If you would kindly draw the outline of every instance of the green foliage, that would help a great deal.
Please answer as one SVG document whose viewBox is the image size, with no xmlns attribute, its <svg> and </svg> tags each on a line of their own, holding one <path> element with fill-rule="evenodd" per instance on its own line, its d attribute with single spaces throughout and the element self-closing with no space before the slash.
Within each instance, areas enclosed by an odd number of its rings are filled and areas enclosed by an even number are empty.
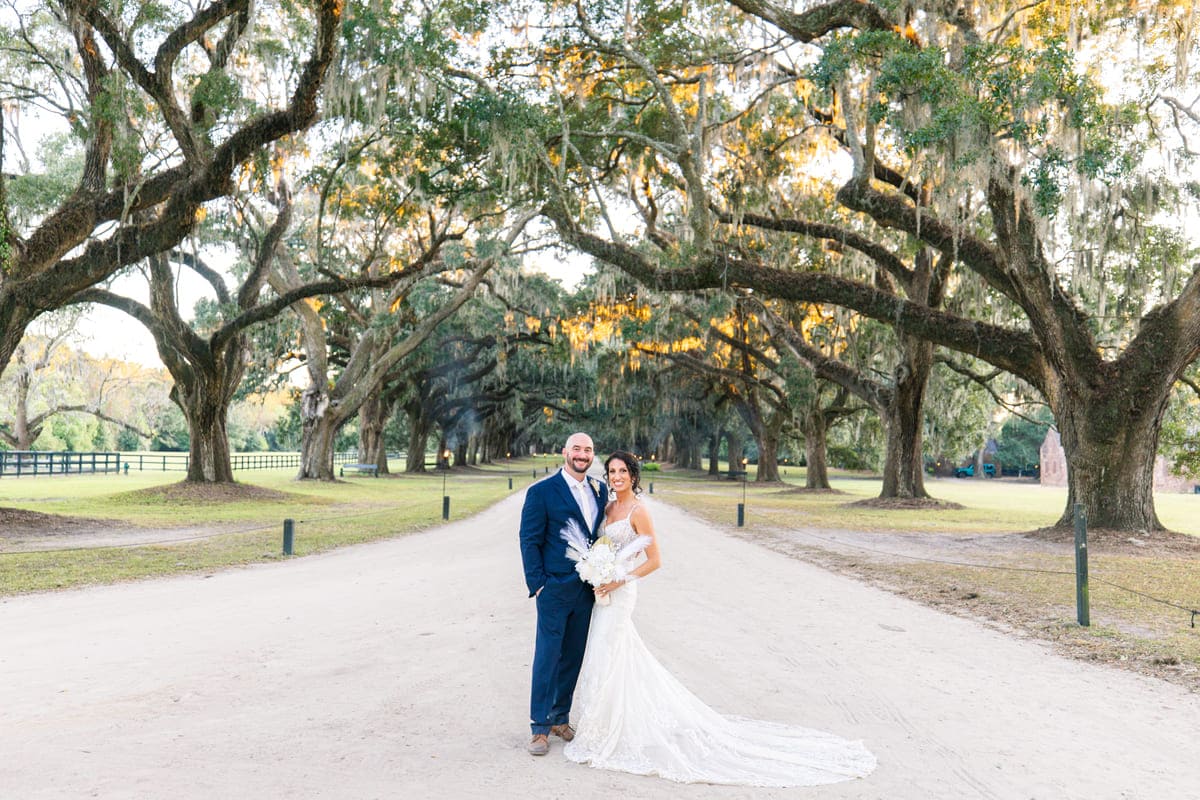
<svg viewBox="0 0 1200 800">
<path fill-rule="evenodd" d="M 293 402 L 287 405 L 285 413 L 277 419 L 272 429 L 264 435 L 272 451 L 299 451 L 302 443 L 302 425 L 300 417 L 300 398 L 298 392 L 294 398 Z"/>
<path fill-rule="evenodd" d="M 1020 417 L 1012 416 L 1003 423 L 997 442 L 996 459 L 1006 468 L 1010 467 L 1021 468 L 1037 464 L 1040 460 L 1040 448 L 1048 429 L 1053 423 L 1053 415 L 1047 407 L 1041 406 L 1033 416 L 1036 422 L 1031 422 Z"/>
<path fill-rule="evenodd" d="M 1163 421 L 1160 439 L 1160 452 L 1169 460 L 1173 473 L 1200 479 L 1200 400 L 1193 389 L 1181 385 L 1173 394 Z M 1195 370 L 1187 377 L 1195 384 Z"/>
<path fill-rule="evenodd" d="M 123 427 L 118 430 L 116 437 L 115 444 L 116 449 L 123 452 L 137 451 L 142 449 L 143 445 L 142 438 L 132 430 Z"/>
<path fill-rule="evenodd" d="M 174 452 L 189 450 L 190 439 L 186 420 L 181 410 L 175 404 L 166 404 L 160 408 L 157 414 L 152 421 L 154 435 L 150 443 L 150 450 Z"/>
<path fill-rule="evenodd" d="M 358 426 L 356 422 L 350 422 L 343 426 L 338 432 L 335 438 L 334 451 L 344 451 L 356 449 L 358 445 Z"/>
<path fill-rule="evenodd" d="M 934 369 L 927 392 L 922 454 L 927 461 L 935 461 L 945 456 L 955 460 L 978 449 L 988 435 L 990 419 L 995 407 L 995 401 L 981 386 L 947 369 Z"/>
<path fill-rule="evenodd" d="M 871 454 L 863 448 L 846 445 L 830 445 L 827 449 L 827 457 L 829 466 L 841 469 L 859 471 L 872 469 L 876 459 L 871 458 Z"/>
<path fill-rule="evenodd" d="M 8 216 L 5 208 L 0 208 L 0 277 L 9 274 L 12 268 L 14 252 L 11 244 L 13 232 L 8 222 Z"/>
<path fill-rule="evenodd" d="M 234 448 L 241 452 L 263 452 L 270 449 L 266 438 L 262 432 L 256 430 L 252 430 L 245 433 Z"/>
<path fill-rule="evenodd" d="M 92 449 L 92 443 L 96 430 L 96 421 L 91 417 L 79 414 L 59 414 L 51 419 L 33 445 L 34 450 L 88 451 Z"/>
<path fill-rule="evenodd" d="M 237 105 L 242 97 L 239 84 L 225 70 L 211 70 L 202 74 L 193 91 L 193 102 L 201 105 L 204 109 L 204 118 L 198 121 L 205 127 L 211 127 L 231 109 Z"/>
<path fill-rule="evenodd" d="M 952 168 L 964 166 L 991 155 L 993 142 L 1007 141 L 1021 150 L 1028 164 L 1024 178 L 1041 213 L 1051 215 L 1059 208 L 1069 182 L 1084 178 L 1113 182 L 1129 175 L 1145 145 L 1130 135 L 1143 115 L 1135 104 L 1106 104 L 1099 82 L 1082 72 L 1063 36 L 1053 36 L 1032 44 L 982 42 L 965 46 L 960 62 L 938 46 L 916 47 L 901 34 L 890 31 L 869 31 L 832 37 L 807 75 L 819 88 L 831 93 L 856 70 L 868 69 L 873 77 L 868 115 L 874 123 L 888 125 L 912 158 L 935 151 L 946 155 Z"/>
<path fill-rule="evenodd" d="M 52 210 L 60 205 L 74 189 L 83 167 L 83 153 L 78 143 L 69 135 L 60 133 L 48 136 L 40 143 L 37 153 L 38 160 L 46 166 L 39 172 L 6 177 L 5 194 L 9 204 L 8 211 L 13 226 L 19 231 L 26 230 Z"/>
<path fill-rule="evenodd" d="M 108 423 L 101 421 L 97 421 L 91 443 L 91 449 L 99 451 L 105 451 L 110 450 L 113 444 L 112 432 Z"/>
</svg>

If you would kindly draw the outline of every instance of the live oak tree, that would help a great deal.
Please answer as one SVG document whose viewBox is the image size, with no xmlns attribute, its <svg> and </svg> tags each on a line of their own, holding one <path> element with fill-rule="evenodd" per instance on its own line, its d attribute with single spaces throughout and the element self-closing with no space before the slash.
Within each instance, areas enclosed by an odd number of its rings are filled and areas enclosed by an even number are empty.
<svg viewBox="0 0 1200 800">
<path fill-rule="evenodd" d="M 5 58 L 0 86 L 5 106 L 26 110 L 36 107 L 60 117 L 83 146 L 84 159 L 70 196 L 21 229 L 13 225 L 7 190 L 9 144 L 14 141 L 6 121 L 0 136 L 0 157 L 7 168 L 0 178 L 0 371 L 8 364 L 26 326 L 42 312 L 59 307 L 124 268 L 176 248 L 194 229 L 208 203 L 232 192 L 238 169 L 270 143 L 306 129 L 318 115 L 318 98 L 336 49 L 343 5 L 339 0 L 287 3 L 220 0 L 198 7 L 178 2 L 128 4 L 90 0 L 58 0 L 29 8 L 4 32 Z M 279 76 L 285 82 L 258 93 L 252 83 L 263 74 Z"/>
<path fill-rule="evenodd" d="M 779 452 L 785 436 L 793 432 L 799 417 L 798 403 L 803 393 L 797 390 L 795 375 L 790 375 L 763 337 L 763 330 L 748 312 L 745 303 L 739 302 L 718 311 L 719 316 L 711 316 L 713 310 L 681 299 L 673 303 L 664 303 L 660 313 L 672 321 L 650 336 L 649 326 L 642 326 L 632 345 L 640 351 L 671 364 L 692 376 L 692 380 L 710 384 L 710 392 L 737 412 L 756 443 L 758 455 L 756 477 L 757 482 L 776 482 L 780 481 Z M 698 449 L 694 459 L 684 459 L 686 465 L 699 468 Z M 731 463 L 731 470 L 741 466 Z"/>
<path fill-rule="evenodd" d="M 425 266 L 419 263 L 383 276 L 351 277 L 331 276 L 282 288 L 273 294 L 265 291 L 274 263 L 286 258 L 285 239 L 292 220 L 292 199 L 286 182 L 281 177 L 271 194 L 278 211 L 257 237 L 248 238 L 248 262 L 231 290 L 226 276 L 206 263 L 197 253 L 178 250 L 149 257 L 146 270 L 150 299 L 148 305 L 106 289 L 88 289 L 75 296 L 75 301 L 101 303 L 125 312 L 145 326 L 154 338 L 159 355 L 174 380 L 170 397 L 183 413 L 189 433 L 188 481 L 221 483 L 233 481 L 227 425 L 230 408 L 245 375 L 250 353 L 249 329 L 312 297 L 351 289 L 364 284 L 399 281 L 408 273 L 420 273 Z M 194 271 L 209 285 L 213 299 L 199 305 L 203 313 L 190 320 L 178 305 L 177 268 Z"/>
<path fill-rule="evenodd" d="M 497 147 L 489 98 L 479 94 L 474 80 L 454 74 L 472 59 L 464 42 L 476 24 L 466 7 L 359 3 L 345 29 L 346 47 L 329 92 L 329 114 L 324 129 L 337 141 L 316 159 L 307 182 L 315 195 L 315 218 L 306 223 L 304 248 L 272 275 L 273 286 L 289 286 L 312 275 L 349 270 L 358 275 L 384 275 L 398 263 L 424 264 L 420 274 L 383 288 L 335 294 L 320 310 L 301 304 L 296 305 L 309 381 L 301 399 L 302 443 L 301 478 L 332 479 L 332 446 L 337 430 L 358 414 L 367 457 L 384 458 L 373 443 L 396 396 L 390 387 L 406 360 L 474 295 L 487 273 L 511 257 L 532 214 L 501 191 L 502 176 L 493 164 Z"/>
<path fill-rule="evenodd" d="M 596 231 L 601 214 L 582 192 L 565 185 L 544 208 L 567 241 L 656 288 L 680 291 L 740 286 L 777 299 L 840 305 L 890 325 L 900 335 L 973 355 L 1021 378 L 1044 396 L 1054 413 L 1069 461 L 1068 503 L 1059 524 L 1070 525 L 1075 502 L 1085 504 L 1092 525 L 1128 530 L 1157 530 L 1151 479 L 1162 416 L 1173 387 L 1200 352 L 1200 275 L 1180 274 L 1150 246 L 1146 234 L 1165 225 L 1183 236 L 1187 201 L 1168 180 L 1187 175 L 1178 164 L 1192 156 L 1194 79 L 1186 69 L 1190 34 L 1165 59 L 1169 37 L 1195 26 L 1187 4 L 1150 3 L 1138 25 L 1121 25 L 1124 7 L 1070 3 L 1003 4 L 881 3 L 835 0 L 794 12 L 775 3 L 733 0 L 768 42 L 755 57 L 690 65 L 667 61 L 648 34 L 725 18 L 711 6 L 632 15 L 578 8 L 575 29 L 614 77 L 636 75 L 644 89 L 614 80 L 611 116 L 585 134 L 614 144 L 610 164 L 646 162 L 673 179 L 675 193 L 655 195 L 675 212 L 642 227 L 640 240 Z M 723 195 L 707 171 L 723 139 L 735 141 L 734 123 L 754 114 L 763 125 L 774 102 L 796 123 L 776 130 L 776 149 L 795 155 L 787 177 L 794 187 L 818 180 L 832 186 L 833 210 L 819 218 L 794 214 L 812 206 L 783 198 Z M 967 281 L 987 288 L 985 308 L 952 312 L 929 297 L 806 264 L 791 266 L 762 259 L 746 227 L 837 243 L 873 258 L 901 258 L 910 273 L 923 258 L 946 292 Z M 1126 89 L 1106 102 L 1096 63 L 1089 72 L 1086 58 L 1105 58 Z M 1123 74 L 1140 62 L 1106 58 L 1139 45 L 1153 62 L 1144 74 Z M 1157 143 L 1174 169 L 1157 171 L 1143 147 Z M 839 165 L 804 169 L 813 153 L 842 154 Z M 582 203 L 592 207 L 588 219 L 576 213 Z M 1139 278 L 1115 282 L 1113 272 Z M 576 126 L 568 141 L 582 142 Z"/>
<path fill-rule="evenodd" d="M 563 327 L 555 318 L 562 313 L 566 296 L 561 287 L 541 276 L 526 274 L 513 263 L 493 271 L 486 280 L 488 291 L 478 294 L 423 347 L 422 357 L 413 370 L 405 370 L 400 380 L 404 384 L 403 403 L 412 437 L 407 471 L 423 471 L 425 444 L 434 428 L 440 429 L 439 453 L 449 447 L 455 464 L 490 463 L 520 450 L 520 441 L 526 434 L 524 408 L 562 403 L 564 393 L 558 390 L 559 378 L 553 373 L 564 366 L 568 374 L 573 372 L 562 347 Z M 572 392 L 575 408 L 590 406 L 586 384 L 581 392 Z M 544 415 L 533 414 L 529 421 L 537 427 Z"/>
<path fill-rule="evenodd" d="M 777 107 L 735 113 L 718 93 L 724 72 L 743 72 L 744 65 L 764 61 L 763 53 L 709 41 L 693 27 L 663 32 L 679 18 L 677 8 L 649 14 L 637 24 L 647 35 L 633 38 L 627 17 L 625 34 L 612 33 L 622 23 L 604 15 L 612 10 L 600 4 L 579 10 L 574 26 L 582 35 L 561 48 L 571 57 L 554 56 L 554 63 L 576 67 L 559 77 L 578 92 L 593 91 L 563 114 L 561 158 L 547 168 L 556 195 L 545 209 L 567 242 L 644 280 L 648 274 L 629 267 L 628 255 L 650 258 L 662 266 L 678 265 L 696 257 L 718 259 L 750 256 L 767 265 L 795 260 L 794 248 L 767 247 L 741 234 L 747 227 L 813 237 L 843 251 L 856 251 L 866 270 L 882 288 L 934 306 L 940 303 L 950 261 L 925 250 L 910 256 L 895 250 L 895 241 L 874 241 L 839 224 L 780 220 L 738 207 L 735 212 L 717 210 L 718 200 L 745 202 L 770 194 L 770 189 L 785 182 L 795 160 L 777 152 L 788 137 L 779 132 L 779 120 L 770 119 Z M 889 435 L 883 496 L 923 497 L 922 402 L 931 367 L 933 345 L 917 337 L 901 334 L 898 360 L 886 401 L 873 406 L 883 417 Z M 561 211 L 594 195 L 600 198 L 624 181 L 629 203 L 640 218 L 644 247 L 637 248 L 616 236 L 589 238 L 587 231 Z M 606 209 L 602 198 L 589 213 L 599 218 L 614 232 L 613 213 Z M 709 9 L 699 15 L 703 21 L 720 20 L 720 12 Z M 758 99 L 783 85 L 773 77 Z M 747 123 L 776 126 L 771 136 Z M 676 284 L 647 280 L 648 285 L 672 289 Z M 706 46 L 712 54 L 708 63 L 700 60 Z M 732 233 L 722 233 L 720 223 L 728 224 Z M 737 133 L 722 133 L 722 127 L 737 128 Z M 571 163 L 573 171 L 556 166 Z M 560 148 L 552 141 L 552 156 Z"/>
</svg>

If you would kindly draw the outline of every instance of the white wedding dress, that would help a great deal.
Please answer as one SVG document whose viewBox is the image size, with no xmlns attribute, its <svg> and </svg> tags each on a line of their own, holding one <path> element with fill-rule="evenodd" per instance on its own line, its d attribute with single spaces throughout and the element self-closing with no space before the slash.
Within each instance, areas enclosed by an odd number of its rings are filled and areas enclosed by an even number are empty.
<svg viewBox="0 0 1200 800">
<path fill-rule="evenodd" d="M 574 701 L 578 714 L 575 737 L 563 750 L 568 759 L 594 767 L 660 777 L 679 782 L 772 787 L 815 786 L 866 776 L 876 767 L 875 757 L 861 744 L 824 732 L 791 725 L 720 715 L 682 686 L 646 649 L 631 619 L 639 585 L 634 581 L 611 594 L 611 605 L 594 607 L 587 646 Z M 637 536 L 628 519 L 606 525 L 605 532 L 618 548 Z"/>
</svg>

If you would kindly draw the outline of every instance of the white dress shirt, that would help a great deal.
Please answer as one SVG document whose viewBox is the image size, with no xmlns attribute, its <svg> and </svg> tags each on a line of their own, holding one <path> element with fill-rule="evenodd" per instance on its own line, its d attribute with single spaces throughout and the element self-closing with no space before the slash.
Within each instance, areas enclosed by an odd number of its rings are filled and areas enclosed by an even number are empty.
<svg viewBox="0 0 1200 800">
<path fill-rule="evenodd" d="M 578 504 L 590 531 L 595 522 L 597 510 L 596 499 L 591 489 L 587 484 L 587 479 L 577 480 L 564 469 L 562 474 Z"/>
</svg>

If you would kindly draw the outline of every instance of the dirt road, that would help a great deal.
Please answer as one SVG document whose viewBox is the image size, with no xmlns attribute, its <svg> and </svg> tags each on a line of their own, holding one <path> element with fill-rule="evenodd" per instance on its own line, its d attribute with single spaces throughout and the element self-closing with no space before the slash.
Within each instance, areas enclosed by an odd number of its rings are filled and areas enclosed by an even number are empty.
<svg viewBox="0 0 1200 800">
<path fill-rule="evenodd" d="M 593 770 L 564 760 L 557 742 L 550 756 L 537 760 L 524 753 L 534 609 L 525 596 L 516 541 L 519 495 L 471 519 L 420 534 L 299 560 L 199 576 L 8 599 L 0 604 L 0 798 L 489 798 L 867 798 L 889 800 L 1200 798 L 1200 697 L 1152 679 L 1060 658 L 1041 646 L 941 613 L 734 538 L 661 503 L 653 503 L 665 567 L 643 583 L 636 620 L 650 648 L 693 691 L 721 711 L 803 724 L 865 741 L 881 764 L 866 780 L 813 789 L 763 790 L 669 784 L 656 779 Z"/>
</svg>

